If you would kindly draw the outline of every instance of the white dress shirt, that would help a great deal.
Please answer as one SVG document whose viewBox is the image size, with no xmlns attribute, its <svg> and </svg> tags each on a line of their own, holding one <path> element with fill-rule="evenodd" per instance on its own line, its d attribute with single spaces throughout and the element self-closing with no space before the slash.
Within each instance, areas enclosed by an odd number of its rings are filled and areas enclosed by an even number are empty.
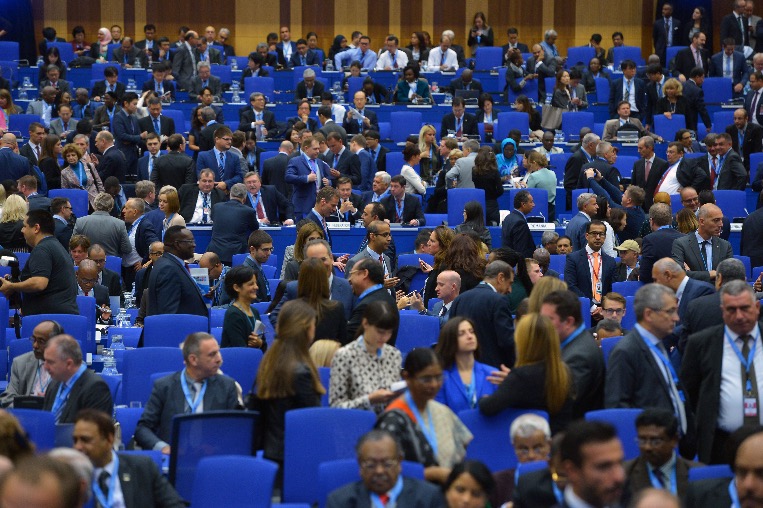
<svg viewBox="0 0 763 508">
<path fill-rule="evenodd" d="M 444 62 L 442 62 L 443 54 L 442 49 L 438 46 L 430 50 L 428 62 L 428 71 L 439 71 Z M 458 70 L 458 62 L 456 52 L 449 48 L 446 53 L 444 65 L 450 70 Z"/>
<path fill-rule="evenodd" d="M 394 61 L 388 50 L 384 52 L 377 61 L 376 70 L 383 70 L 388 67 L 394 69 L 395 67 L 394 62 L 397 62 L 397 69 L 403 69 L 408 63 L 408 57 L 406 53 L 398 49 L 396 52 L 395 50 Z"/>
<path fill-rule="evenodd" d="M 666 192 L 671 195 L 678 194 L 681 186 L 677 179 L 677 170 L 681 160 L 681 158 L 679 161 L 669 167 L 657 189 L 657 192 Z"/>
<path fill-rule="evenodd" d="M 741 371 L 741 364 L 724 334 L 723 341 L 723 351 L 720 387 L 720 395 L 717 426 L 721 429 L 732 433 L 744 424 L 743 393 L 743 383 Z M 755 354 L 753 359 L 758 387 L 763 387 L 763 344 L 760 337 L 760 329 L 757 325 L 750 333 L 755 341 Z M 724 326 L 724 333 L 734 341 L 741 353 L 743 345 L 737 340 L 739 336 L 728 328 Z M 758 411 L 759 419 L 763 417 L 759 399 L 758 404 Z"/>
</svg>

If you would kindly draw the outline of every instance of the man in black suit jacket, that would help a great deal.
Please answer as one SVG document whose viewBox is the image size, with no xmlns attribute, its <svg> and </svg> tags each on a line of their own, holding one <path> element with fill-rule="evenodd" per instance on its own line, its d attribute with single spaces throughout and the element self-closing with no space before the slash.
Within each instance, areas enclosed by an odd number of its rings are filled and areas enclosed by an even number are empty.
<svg viewBox="0 0 763 508">
<path fill-rule="evenodd" d="M 112 61 L 117 63 L 125 68 L 147 68 L 147 58 L 145 53 L 134 46 L 132 38 L 126 36 L 121 42 L 121 47 L 115 48 L 112 53 Z"/>
<path fill-rule="evenodd" d="M 244 184 L 247 189 L 247 194 L 243 204 L 256 210 L 259 223 L 265 225 L 273 223 L 281 223 L 285 225 L 293 225 L 293 206 L 290 200 L 285 197 L 275 186 L 269 185 L 262 185 L 258 172 L 252 171 L 244 175 Z"/>
<path fill-rule="evenodd" d="M 324 91 L 324 86 L 322 82 L 317 80 L 315 72 L 312 68 L 308 68 L 303 71 L 303 80 L 298 83 L 294 95 L 294 99 L 298 101 L 303 99 L 307 99 L 312 101 L 316 101 L 320 99 L 321 95 Z"/>
<path fill-rule="evenodd" d="M 113 402 L 108 385 L 96 374 L 83 363 L 82 353 L 79 342 L 69 335 L 64 334 L 50 339 L 44 349 L 45 369 L 49 373 L 51 381 L 45 392 L 43 410 L 53 412 L 57 424 L 74 423 L 74 418 L 79 410 L 88 408 L 103 411 L 110 415 L 113 411 Z M 62 383 L 66 383 L 68 391 L 59 393 Z"/>
<path fill-rule="evenodd" d="M 74 424 L 73 437 L 73 447 L 87 456 L 96 470 L 105 470 L 113 467 L 115 456 L 118 461 L 118 469 L 116 475 L 126 508 L 150 507 L 179 508 L 185 507 L 185 503 L 163 475 L 150 457 L 128 454 L 118 454 L 113 450 L 115 435 L 113 422 L 110 416 L 102 412 L 93 410 L 85 410 L 78 414 Z M 100 485 L 93 485 L 93 491 L 103 494 L 104 500 L 107 496 L 101 489 Z M 129 441 L 130 436 L 125 436 L 123 441 Z"/>
<path fill-rule="evenodd" d="M 526 473 L 519 476 L 519 480 L 514 487 L 512 498 L 513 506 L 518 508 L 545 507 L 552 507 L 557 505 L 558 501 L 555 495 L 554 484 L 551 469 L 544 468 L 539 470 Z"/>
<path fill-rule="evenodd" d="M 399 223 L 405 225 L 420 227 L 425 226 L 425 219 L 419 198 L 405 193 L 405 178 L 400 175 L 396 175 L 391 181 L 389 189 L 391 194 L 381 201 L 386 213 L 386 219 L 391 223 Z"/>
<path fill-rule="evenodd" d="M 385 286 L 385 275 L 383 267 L 376 259 L 364 258 L 357 262 L 353 267 L 352 275 L 348 274 L 347 278 L 356 297 L 361 295 L 368 289 L 379 286 L 367 294 L 362 299 L 357 301 L 347 324 L 347 336 L 355 336 L 357 329 L 361 324 L 366 306 L 375 301 L 385 301 L 395 306 L 395 299 Z M 393 332 L 389 344 L 394 345 L 397 334 L 397 327 Z"/>
<path fill-rule="evenodd" d="M 122 211 L 122 212 L 128 231 L 128 236 L 133 247 L 142 260 L 141 265 L 149 260 L 149 247 L 154 242 L 159 241 L 161 233 L 156 231 L 150 221 L 144 220 L 145 206 L 145 200 L 138 198 L 129 198 Z"/>
<path fill-rule="evenodd" d="M 103 97 L 106 92 L 111 91 L 116 94 L 117 101 L 120 101 L 126 90 L 125 84 L 118 81 L 118 66 L 109 66 L 104 69 L 104 75 L 105 79 L 98 81 L 92 86 L 91 97 L 93 101 L 98 102 L 103 101 Z"/>
<path fill-rule="evenodd" d="M 679 50 L 675 57 L 673 68 L 678 75 L 689 79 L 692 70 L 696 67 L 700 67 L 706 72 L 709 68 L 709 51 L 704 48 L 706 41 L 706 34 L 697 31 L 692 37 L 692 41 L 689 47 Z M 699 59 L 700 65 L 698 65 L 697 59 Z"/>
<path fill-rule="evenodd" d="M 584 248 L 567 255 L 564 273 L 564 277 L 570 289 L 579 296 L 589 298 L 592 304 L 601 302 L 601 297 L 611 291 L 613 283 L 615 279 L 616 265 L 615 259 L 600 251 L 606 235 L 606 226 L 600 220 L 592 220 L 586 224 L 586 238 L 587 244 Z M 594 253 L 598 253 L 600 266 L 598 271 L 594 270 L 595 263 L 594 258 Z M 597 284 L 597 294 L 592 293 L 594 280 Z"/>
<path fill-rule="evenodd" d="M 60 197 L 51 199 L 50 210 L 53 215 L 55 226 L 55 236 L 66 250 L 69 251 L 69 241 L 73 232 L 73 225 L 71 203 L 67 198 Z"/>
<path fill-rule="evenodd" d="M 740 155 L 732 149 L 732 136 L 725 132 L 717 135 L 716 142 L 716 147 L 717 153 L 720 159 L 718 173 L 717 177 L 712 189 L 725 190 L 745 190 L 749 178 Z"/>
<path fill-rule="evenodd" d="M 301 66 L 318 66 L 322 64 L 317 53 L 309 49 L 308 46 L 307 41 L 303 39 L 299 39 L 296 43 L 297 51 L 292 54 L 289 64 L 290 68 Z"/>
<path fill-rule="evenodd" d="M 234 254 L 247 253 L 247 240 L 252 232 L 259 228 L 256 211 L 250 206 L 243 204 L 248 193 L 245 184 L 235 184 L 230 191 L 230 201 L 219 203 L 213 206 L 213 214 L 215 218 L 213 225 L 211 239 L 206 250 L 216 253 L 224 264 L 230 265 Z"/>
<path fill-rule="evenodd" d="M 618 118 L 617 105 L 623 100 L 628 100 L 631 105 L 631 116 L 635 117 L 644 122 L 647 114 L 647 108 L 646 87 L 644 82 L 640 79 L 636 77 L 636 64 L 631 60 L 624 60 L 621 64 L 621 68 L 623 72 L 623 77 L 613 81 L 610 88 L 609 107 L 610 118 Z M 630 90 L 630 97 L 625 97 L 626 93 Z"/>
<path fill-rule="evenodd" d="M 638 142 L 638 151 L 641 158 L 634 163 L 631 178 L 631 184 L 643 188 L 645 192 L 645 199 L 643 205 L 644 211 L 648 211 L 652 205 L 656 188 L 668 166 L 667 161 L 655 155 L 654 146 L 655 140 L 650 136 L 642 136 Z M 647 178 L 646 173 L 647 160 L 649 163 L 649 173 Z"/>
<path fill-rule="evenodd" d="M 378 119 L 376 113 L 370 109 L 366 108 L 367 98 L 363 91 L 357 91 L 353 98 L 354 108 L 364 116 L 363 120 L 359 121 L 354 117 L 352 112 L 348 110 L 342 125 L 348 135 L 356 134 L 360 133 L 367 134 L 367 131 L 372 130 L 378 132 L 379 128 Z"/>
<path fill-rule="evenodd" d="M 667 287 L 674 291 L 678 299 L 678 315 L 682 320 L 687 309 L 689 302 L 699 297 L 709 295 L 715 292 L 714 286 L 710 283 L 689 278 L 686 273 L 683 267 L 669 257 L 658 260 L 652 267 L 652 278 L 654 282 Z"/>
<path fill-rule="evenodd" d="M 100 131 L 96 137 L 96 146 L 103 155 L 99 159 L 97 170 L 102 181 L 111 176 L 115 176 L 120 182 L 124 182 L 127 168 L 127 161 L 124 153 L 117 149 L 114 145 L 114 137 L 109 131 Z"/>
<path fill-rule="evenodd" d="M 448 131 L 452 131 L 456 133 L 457 138 L 463 137 L 469 135 L 475 136 L 479 134 L 475 115 L 465 112 L 465 103 L 463 97 L 453 97 L 452 112 L 443 116 L 440 134 L 441 139 L 448 136 Z"/>
<path fill-rule="evenodd" d="M 524 190 L 517 193 L 514 198 L 514 209 L 505 218 L 502 224 L 502 246 L 510 248 L 520 253 L 525 258 L 531 258 L 536 247 L 527 223 L 526 217 L 534 209 L 534 202 L 533 197 L 528 191 Z"/>
<path fill-rule="evenodd" d="M 386 155 L 390 150 L 380 144 L 380 137 L 378 131 L 366 131 L 364 135 L 367 141 L 367 148 L 376 165 L 377 171 L 381 171 L 386 172 Z"/>
<path fill-rule="evenodd" d="M 278 135 L 278 129 L 274 113 L 265 109 L 265 96 L 259 92 L 253 92 L 250 96 L 250 103 L 253 107 L 247 108 L 240 113 L 240 121 L 238 129 L 245 132 L 254 130 L 258 126 L 262 127 L 263 136 L 272 138 Z"/>
<path fill-rule="evenodd" d="M 362 220 L 362 213 L 364 208 L 360 194 L 352 192 L 352 183 L 348 177 L 339 177 L 336 182 L 336 186 L 340 199 L 336 212 L 327 218 L 327 222 L 348 222 L 354 226 L 356 222 Z"/>
<path fill-rule="evenodd" d="M 165 254 L 154 263 L 154 267 L 151 273 L 148 286 L 148 304 L 147 315 L 170 314 L 192 314 L 202 316 L 208 316 L 208 310 L 198 286 L 184 266 L 184 261 L 190 259 L 194 256 L 195 241 L 190 230 L 180 226 L 171 226 L 164 234 Z"/>
<path fill-rule="evenodd" d="M 567 208 L 571 208 L 572 195 L 572 191 L 577 188 L 582 166 L 592 161 L 596 154 L 596 148 L 601 139 L 597 134 L 591 133 L 587 133 L 583 138 L 581 142 L 581 148 L 575 152 L 567 161 L 565 165 L 564 176 L 564 189 L 566 190 Z"/>
<path fill-rule="evenodd" d="M 155 185 L 157 192 L 165 185 L 170 185 L 180 190 L 184 184 L 193 184 L 196 177 L 196 171 L 195 164 L 192 158 L 185 154 L 185 140 L 181 134 L 174 134 L 168 138 L 167 144 L 169 149 L 168 153 L 156 159 L 153 170 L 150 175 L 150 179 Z"/>
<path fill-rule="evenodd" d="M 153 75 L 152 79 L 148 80 L 143 83 L 142 90 L 144 92 L 151 90 L 155 92 L 160 97 L 166 95 L 175 100 L 175 85 L 173 81 L 165 79 L 166 76 L 170 70 L 168 65 L 158 63 L 153 65 Z"/>
<path fill-rule="evenodd" d="M 659 56 L 663 66 L 667 67 L 668 63 L 666 60 L 666 47 L 684 45 L 684 41 L 678 41 L 682 32 L 680 29 L 682 23 L 673 16 L 673 6 L 669 3 L 663 4 L 661 12 L 662 16 L 657 19 L 653 25 L 653 42 L 656 54 Z"/>
<path fill-rule="evenodd" d="M 503 66 L 507 65 L 508 53 L 510 49 L 518 49 L 521 53 L 526 54 L 530 53 L 529 47 L 525 44 L 518 41 L 518 30 L 514 27 L 510 27 L 507 31 L 508 43 L 502 46 L 503 60 Z"/>
<path fill-rule="evenodd" d="M 350 178 L 353 185 L 359 186 L 362 180 L 360 158 L 345 146 L 342 137 L 337 132 L 332 132 L 327 136 L 326 143 L 330 151 L 324 160 L 330 168 L 330 178 L 335 179 L 341 176 L 346 176 Z"/>
<path fill-rule="evenodd" d="M 649 210 L 649 219 L 652 232 L 643 237 L 639 270 L 639 277 L 642 282 L 647 283 L 653 282 L 652 277 L 652 268 L 655 262 L 662 258 L 671 256 L 672 250 L 672 245 L 674 240 L 684 235 L 671 227 L 672 221 L 671 210 L 668 204 L 660 203 L 656 203 L 651 206 Z"/>
<path fill-rule="evenodd" d="M 149 115 L 140 119 L 138 123 L 141 132 L 153 132 L 161 136 L 169 137 L 176 132 L 175 122 L 172 118 L 162 115 L 162 105 L 160 99 L 154 97 L 148 100 Z M 157 120 L 159 124 L 159 130 L 156 129 Z"/>
<path fill-rule="evenodd" d="M 451 304 L 450 317 L 463 316 L 472 320 L 476 325 L 476 331 L 479 339 L 480 353 L 482 362 L 498 368 L 502 365 L 511 368 L 515 363 L 514 332 L 513 321 L 508 300 L 504 295 L 509 293 L 514 279 L 513 270 L 509 264 L 499 260 L 487 265 L 483 282 L 476 287 L 459 295 Z"/>
<path fill-rule="evenodd" d="M 227 198 L 225 192 L 215 187 L 214 182 L 214 171 L 207 169 L 202 170 L 197 183 L 185 184 L 180 188 L 179 193 L 180 207 L 179 214 L 184 217 L 187 224 L 203 222 L 203 203 L 199 200 L 203 201 L 202 194 L 207 193 L 210 198 L 210 217 L 207 218 L 207 222 L 214 221 L 214 208 L 216 204 L 225 201 Z"/>
<path fill-rule="evenodd" d="M 675 240 L 672 247 L 672 256 L 680 266 L 684 266 L 684 262 L 689 268 L 687 276 L 707 282 L 712 282 L 715 278 L 715 271 L 719 263 L 725 259 L 733 257 L 733 251 L 730 243 L 718 237 L 722 228 L 722 219 L 723 215 L 721 209 L 712 204 L 705 204 L 699 210 L 699 226 L 695 234 L 689 234 Z M 700 241 L 708 243 L 712 253 L 710 263 L 706 261 L 700 250 L 701 246 L 707 252 L 707 248 L 700 245 Z"/>
<path fill-rule="evenodd" d="M 750 168 L 750 158 L 751 154 L 763 151 L 763 127 L 748 121 L 748 115 L 747 110 L 740 108 L 734 111 L 734 124 L 727 127 L 725 131 L 731 138 L 733 152 L 737 154 L 741 157 L 744 168 L 749 175 Z M 742 139 L 741 148 L 740 145 L 740 135 Z"/>
<path fill-rule="evenodd" d="M 742 229 L 740 248 L 741 255 L 749 256 L 751 261 L 751 266 L 763 266 L 763 208 L 758 208 L 756 211 L 747 216 L 744 221 Z"/>
<path fill-rule="evenodd" d="M 726 444 L 729 435 L 743 425 L 746 419 L 743 412 L 743 394 L 733 387 L 741 388 L 747 374 L 737 377 L 736 386 L 722 376 L 722 372 L 739 371 L 740 364 L 736 356 L 726 355 L 727 341 L 735 341 L 738 349 L 754 347 L 737 338 L 751 335 L 759 348 L 760 338 L 759 307 L 753 290 L 746 282 L 737 280 L 725 284 L 720 291 L 724 325 L 719 325 L 691 335 L 687 343 L 681 370 L 681 378 L 686 389 L 687 400 L 697 415 L 698 456 L 701 461 L 710 464 L 726 463 Z M 763 369 L 763 365 L 757 355 L 753 362 L 755 370 Z M 728 308 L 745 309 L 740 316 L 738 311 L 731 313 Z"/>
<path fill-rule="evenodd" d="M 742 0 L 734 0 L 733 12 L 723 17 L 720 26 L 720 40 L 724 41 L 729 38 L 734 40 L 734 44 L 741 47 L 749 44 L 749 36 L 746 28 L 748 24 L 746 18 L 744 17 L 745 5 Z"/>
<path fill-rule="evenodd" d="M 481 82 L 473 78 L 473 71 L 470 69 L 465 69 L 460 77 L 456 78 L 451 81 L 449 86 L 451 93 L 455 96 L 457 90 L 471 90 L 478 91 L 481 96 L 483 92 L 483 88 Z"/>
<path fill-rule="evenodd" d="M 289 154 L 293 146 L 290 141 L 283 141 L 279 148 L 278 155 L 265 160 L 262 164 L 262 184 L 268 186 L 272 186 L 288 199 L 290 202 L 293 191 L 292 185 L 287 183 L 285 179 L 286 168 L 289 162 Z"/>
</svg>

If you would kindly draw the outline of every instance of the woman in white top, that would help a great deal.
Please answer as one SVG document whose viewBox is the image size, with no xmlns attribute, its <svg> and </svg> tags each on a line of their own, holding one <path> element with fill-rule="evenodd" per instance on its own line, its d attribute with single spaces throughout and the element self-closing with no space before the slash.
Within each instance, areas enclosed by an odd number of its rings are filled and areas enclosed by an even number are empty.
<svg viewBox="0 0 763 508">
<path fill-rule="evenodd" d="M 407 143 L 402 153 L 404 160 L 406 164 L 402 168 L 400 173 L 406 180 L 406 185 L 405 187 L 406 193 L 414 195 L 415 194 L 426 195 L 426 186 L 423 181 L 413 167 L 419 163 L 421 158 L 421 153 L 419 147 L 413 143 Z"/>
</svg>

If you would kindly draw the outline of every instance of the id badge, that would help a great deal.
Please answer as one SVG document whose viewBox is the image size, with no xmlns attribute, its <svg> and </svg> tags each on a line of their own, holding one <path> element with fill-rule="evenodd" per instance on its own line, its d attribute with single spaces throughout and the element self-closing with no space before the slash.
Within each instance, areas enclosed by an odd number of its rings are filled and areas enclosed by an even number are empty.
<svg viewBox="0 0 763 508">
<path fill-rule="evenodd" d="M 597 294 L 602 294 L 602 282 L 600 281 L 596 283 L 596 290 Z"/>
<path fill-rule="evenodd" d="M 751 417 L 758 417 L 758 405 L 756 397 L 744 397 L 744 417 L 748 418 Z"/>
</svg>

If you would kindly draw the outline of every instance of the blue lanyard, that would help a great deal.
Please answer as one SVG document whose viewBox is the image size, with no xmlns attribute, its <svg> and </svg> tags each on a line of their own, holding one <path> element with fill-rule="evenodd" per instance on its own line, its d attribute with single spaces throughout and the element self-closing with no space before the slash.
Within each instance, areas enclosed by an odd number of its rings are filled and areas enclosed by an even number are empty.
<svg viewBox="0 0 763 508">
<path fill-rule="evenodd" d="M 191 409 L 190 413 L 193 414 L 197 411 L 196 410 L 201 403 L 203 399 L 207 386 L 207 382 L 206 378 L 202 384 L 202 387 L 197 396 L 195 403 L 192 399 L 186 378 L 186 369 L 184 369 L 181 374 L 181 385 L 186 401 Z"/>
<path fill-rule="evenodd" d="M 653 351 L 668 370 L 678 393 L 681 402 L 685 402 L 685 398 L 683 390 L 679 389 L 679 381 L 675 371 L 670 361 L 660 350 L 657 346 L 653 344 L 646 338 L 642 337 L 647 346 Z"/>
<path fill-rule="evenodd" d="M 379 289 L 383 288 L 383 284 L 377 284 L 375 285 L 370 287 L 361 293 L 358 297 L 356 304 L 358 303 L 370 293 L 378 289 Z"/>
<path fill-rule="evenodd" d="M 80 186 L 84 188 L 87 183 L 87 174 L 84 169 L 84 165 L 80 160 L 76 165 L 71 168 L 75 174 L 80 182 Z"/>
<path fill-rule="evenodd" d="M 133 230 L 138 227 L 139 223 L 142 221 L 145 216 L 146 215 L 142 215 L 133 223 L 128 231 L 128 236 L 132 234 Z"/>
<path fill-rule="evenodd" d="M 648 466 L 647 469 L 651 484 L 654 488 L 661 489 L 665 489 L 665 487 L 657 478 L 654 474 L 652 468 Z M 675 466 L 671 469 L 670 480 L 670 486 L 669 491 L 675 495 L 677 495 L 676 473 Z"/>
<path fill-rule="evenodd" d="M 112 453 L 114 467 L 113 467 L 109 482 L 109 490 L 107 499 L 104 495 L 97 480 L 93 482 L 93 492 L 98 500 L 98 501 L 103 508 L 111 508 L 114 503 L 114 498 L 116 487 L 116 483 L 118 475 L 119 463 L 118 455 L 116 453 Z"/>
<path fill-rule="evenodd" d="M 585 324 L 581 324 L 576 330 L 561 343 L 561 349 L 564 350 L 566 346 L 570 343 L 578 336 L 583 332 L 585 328 Z"/>
<path fill-rule="evenodd" d="M 470 408 L 473 409 L 476 407 L 477 400 L 476 393 L 476 383 L 477 385 L 475 368 L 473 366 L 472 370 L 471 383 L 467 385 L 463 383 L 463 382 L 458 371 L 458 368 L 454 365 L 452 369 L 453 374 L 457 377 L 458 385 L 461 390 L 462 394 L 465 396 Z"/>
<path fill-rule="evenodd" d="M 727 332 L 724 333 L 725 337 L 735 354 L 746 371 L 746 384 L 745 389 L 748 394 L 752 394 L 752 385 L 750 379 L 750 370 L 753 365 L 755 352 L 757 344 L 757 337 L 753 337 L 754 341 L 753 346 L 749 351 L 747 360 L 744 358 L 738 347 Z"/>
<path fill-rule="evenodd" d="M 396 501 L 400 494 L 402 490 L 403 486 L 403 478 L 400 474 L 397 481 L 395 485 L 391 490 L 387 492 L 388 499 L 386 505 L 382 502 L 378 494 L 374 493 L 371 493 L 371 499 L 372 503 L 375 508 L 383 508 L 386 506 L 396 506 Z"/>
<path fill-rule="evenodd" d="M 257 198 L 253 200 L 251 193 L 247 193 L 248 197 L 253 209 L 257 210 L 257 207 L 260 201 L 260 194 L 258 191 Z"/>
<path fill-rule="evenodd" d="M 552 482 L 551 482 L 554 495 L 558 502 L 560 506 L 563 506 L 563 497 L 564 499 L 563 493 L 559 488 L 555 481 L 554 481 L 552 476 Z"/>
<path fill-rule="evenodd" d="M 428 425 L 425 426 L 424 422 L 408 390 L 405 395 L 406 401 L 410 408 L 422 432 L 425 436 L 431 447 L 436 458 L 438 451 L 437 438 L 430 409 L 427 406 L 427 413 L 429 421 Z"/>
<path fill-rule="evenodd" d="M 47 382 L 43 387 L 42 378 L 42 370 L 41 365 L 38 361 L 37 370 L 37 377 L 38 383 L 41 389 L 40 391 L 44 394 L 46 391 L 50 383 L 52 378 L 49 377 L 49 378 Z"/>
<path fill-rule="evenodd" d="M 64 382 L 59 385 L 52 409 L 52 413 L 57 416 L 58 413 L 68 398 L 73 386 L 85 371 L 87 366 L 83 363 L 72 377 L 66 384 L 66 388 L 64 390 Z"/>
<path fill-rule="evenodd" d="M 728 486 L 729 495 L 731 499 L 731 508 L 740 508 L 741 505 L 739 500 L 738 493 L 735 487 L 735 482 L 733 478 Z"/>
</svg>

